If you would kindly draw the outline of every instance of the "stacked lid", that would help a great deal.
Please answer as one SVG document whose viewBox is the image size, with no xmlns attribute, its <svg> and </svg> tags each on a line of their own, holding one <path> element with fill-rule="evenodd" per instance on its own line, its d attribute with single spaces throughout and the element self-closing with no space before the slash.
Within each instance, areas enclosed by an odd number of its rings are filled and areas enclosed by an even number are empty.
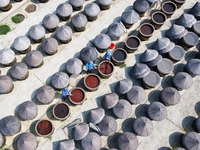
<svg viewBox="0 0 200 150">
<path fill-rule="evenodd" d="M 167 36 L 171 39 L 179 39 L 187 34 L 188 32 L 185 28 L 184 26 L 173 24 L 169 30 L 168 29 Z"/>
<path fill-rule="evenodd" d="M 133 76 L 135 78 L 142 78 L 146 76 L 150 73 L 150 69 L 146 64 L 142 63 L 135 63 L 135 64 L 132 68 L 130 72 L 131 76 Z"/>
<path fill-rule="evenodd" d="M 158 51 L 158 53 L 163 54 L 164 54 L 170 51 L 174 48 L 175 44 L 172 42 L 170 42 L 169 38 L 159 38 L 154 42 L 153 46 L 153 50 L 154 49 Z"/>
<path fill-rule="evenodd" d="M 147 64 L 149 67 L 153 67 L 157 65 L 157 64 L 161 62 L 162 58 L 163 57 L 159 54 L 157 53 L 159 52 L 153 49 L 147 49 L 141 56 L 140 58 L 142 62 Z"/>
<path fill-rule="evenodd" d="M 176 22 L 177 25 L 180 25 L 185 27 L 186 28 L 191 28 L 193 24 L 194 25 L 195 24 L 197 20 L 195 18 L 192 14 L 189 14 L 183 13 L 178 19 Z"/>
</svg>

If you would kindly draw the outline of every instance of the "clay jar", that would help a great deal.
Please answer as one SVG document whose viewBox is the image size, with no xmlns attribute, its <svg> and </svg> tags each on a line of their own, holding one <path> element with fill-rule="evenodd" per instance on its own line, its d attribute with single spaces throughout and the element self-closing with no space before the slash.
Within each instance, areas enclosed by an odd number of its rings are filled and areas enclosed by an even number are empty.
<svg viewBox="0 0 200 150">
<path fill-rule="evenodd" d="M 177 8 L 176 4 L 170 1 L 167 1 L 162 4 L 162 8 L 161 8 L 164 13 L 165 13 L 167 17 L 170 17 L 173 13 L 174 15 L 174 11 L 175 12 Z"/>
<path fill-rule="evenodd" d="M 45 3 L 49 1 L 50 0 L 38 0 L 42 3 Z"/>
<path fill-rule="evenodd" d="M 56 104 L 53 108 L 53 115 L 56 119 L 60 120 L 64 120 L 67 119 L 70 114 L 70 110 L 69 106 L 65 103 L 60 103 Z"/>
<path fill-rule="evenodd" d="M 140 45 L 141 42 L 139 38 L 135 36 L 131 36 L 127 37 L 127 39 L 125 41 L 125 48 L 124 46 L 125 50 L 129 53 L 132 53 L 136 51 Z"/>
<path fill-rule="evenodd" d="M 84 84 L 86 88 L 90 91 L 94 91 L 98 89 L 100 84 L 100 79 L 98 75 L 94 74 L 87 74 L 89 75 L 85 76 L 84 80 Z"/>
<path fill-rule="evenodd" d="M 49 120 L 44 119 L 40 120 L 36 123 L 35 130 L 38 136 L 42 136 L 43 137 L 48 136 L 52 134 L 53 134 L 54 128 L 54 127 L 51 121 Z"/>
<path fill-rule="evenodd" d="M 115 49 L 112 53 L 111 58 L 112 62 L 116 65 L 120 65 L 124 63 L 127 58 L 127 53 L 124 49 L 120 48 Z"/>
<path fill-rule="evenodd" d="M 72 89 L 71 90 L 71 94 L 73 95 L 69 96 L 69 100 L 74 104 L 77 105 L 78 104 L 82 104 L 84 102 L 85 98 L 85 92 L 82 88 L 76 87 Z"/>
<path fill-rule="evenodd" d="M 163 25 L 167 18 L 165 14 L 159 11 L 155 12 L 154 12 L 151 17 L 151 21 L 155 28 L 156 29 L 158 29 Z"/>
<path fill-rule="evenodd" d="M 12 8 L 12 4 L 9 2 L 7 6 L 3 7 L 0 7 L 0 10 L 4 12 L 8 11 Z"/>
<path fill-rule="evenodd" d="M 177 6 L 177 8 L 180 8 L 185 2 L 185 0 L 172 0 Z"/>
<path fill-rule="evenodd" d="M 112 74 L 114 71 L 114 66 L 112 62 L 108 61 L 104 60 L 106 61 L 102 61 L 98 66 L 98 71 L 101 77 L 105 78 L 109 78 Z"/>
<path fill-rule="evenodd" d="M 149 23 L 142 23 L 144 24 L 140 25 L 139 30 L 139 36 L 141 40 L 148 40 L 152 35 L 155 29 L 153 25 Z"/>
</svg>

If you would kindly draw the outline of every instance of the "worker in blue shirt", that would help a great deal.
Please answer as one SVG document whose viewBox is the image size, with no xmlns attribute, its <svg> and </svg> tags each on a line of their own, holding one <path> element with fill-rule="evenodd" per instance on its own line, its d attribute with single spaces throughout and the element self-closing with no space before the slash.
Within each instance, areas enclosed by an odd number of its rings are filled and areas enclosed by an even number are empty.
<svg viewBox="0 0 200 150">
<path fill-rule="evenodd" d="M 87 74 L 92 72 L 92 70 L 95 66 L 95 65 L 92 60 L 88 61 L 86 64 Z"/>
<path fill-rule="evenodd" d="M 105 60 L 106 60 L 110 61 L 112 52 L 113 47 L 114 49 L 115 44 L 113 43 L 111 43 L 108 49 L 105 54 Z"/>
<path fill-rule="evenodd" d="M 62 89 L 62 99 L 65 100 L 69 94 L 71 97 L 71 93 L 68 88 L 67 89 L 66 87 Z"/>
</svg>

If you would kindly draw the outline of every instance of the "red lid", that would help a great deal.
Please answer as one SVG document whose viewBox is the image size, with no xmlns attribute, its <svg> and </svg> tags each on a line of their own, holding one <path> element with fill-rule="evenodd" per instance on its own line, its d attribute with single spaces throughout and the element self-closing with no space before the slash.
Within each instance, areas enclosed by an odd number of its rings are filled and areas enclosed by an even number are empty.
<svg viewBox="0 0 200 150">
<path fill-rule="evenodd" d="M 114 42 L 113 44 L 112 42 L 109 47 L 109 49 L 113 49 L 115 46 Z"/>
</svg>

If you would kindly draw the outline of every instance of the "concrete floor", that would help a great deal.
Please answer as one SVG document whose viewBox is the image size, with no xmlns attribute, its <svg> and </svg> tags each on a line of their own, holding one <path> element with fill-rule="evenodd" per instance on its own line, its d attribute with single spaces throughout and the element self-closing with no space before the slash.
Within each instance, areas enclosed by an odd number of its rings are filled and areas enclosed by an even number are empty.
<svg viewBox="0 0 200 150">
<path fill-rule="evenodd" d="M 133 54 L 129 54 L 126 63 L 126 67 L 124 68 L 115 67 L 115 73 L 107 80 L 103 79 L 100 88 L 94 92 L 90 92 L 86 91 L 87 100 L 80 106 L 74 106 L 69 101 L 65 101 L 70 105 L 71 115 L 66 121 L 57 121 L 52 116 L 51 110 L 55 103 L 61 101 L 61 95 L 59 91 L 56 92 L 56 96 L 53 102 L 48 105 L 42 105 L 37 102 L 35 98 L 35 91 L 41 86 L 49 83 L 51 76 L 56 72 L 65 70 L 64 65 L 67 60 L 73 57 L 79 57 L 79 51 L 86 46 L 92 46 L 92 40 L 100 33 L 106 33 L 108 27 L 112 22 L 119 21 L 121 15 L 124 10 L 132 9 L 133 0 L 115 0 L 109 10 L 101 11 L 98 19 L 93 22 L 88 22 L 85 32 L 73 32 L 73 40 L 68 44 L 59 45 L 58 51 L 59 52 L 52 56 L 44 56 L 44 65 L 36 69 L 29 68 L 29 77 L 23 81 L 14 81 L 14 89 L 10 94 L 0 95 L 0 118 L 10 115 L 15 115 L 18 107 L 22 102 L 29 100 L 36 102 L 38 105 L 39 110 L 38 115 L 34 120 L 28 121 L 21 121 L 22 127 L 21 131 L 17 135 L 10 137 L 6 137 L 6 148 L 13 149 L 12 144 L 17 138 L 20 133 L 27 131 L 32 131 L 32 128 L 38 119 L 44 118 L 52 120 L 56 130 L 52 136 L 51 140 L 47 138 L 37 137 L 38 141 L 38 150 L 55 149 L 59 141 L 71 137 L 71 129 L 64 127 L 77 118 L 82 118 L 83 121 L 87 122 L 87 115 L 90 109 L 101 107 L 101 100 L 104 95 L 114 90 L 116 83 L 120 80 L 127 78 L 131 79 L 133 81 L 133 85 L 141 85 L 140 81 L 136 80 L 129 76 L 129 72 L 131 68 L 138 60 L 140 56 L 147 48 L 151 48 L 152 43 L 159 37 L 165 36 L 166 30 L 170 28 L 171 24 L 184 12 L 188 12 L 188 9 L 192 7 L 198 0 L 188 1 L 170 18 L 166 22 L 160 29 L 155 31 L 152 37 L 147 41 L 143 41 L 138 50 Z M 153 121 L 154 127 L 153 133 L 147 137 L 143 137 L 137 136 L 139 143 L 138 150 L 157 150 L 155 149 L 166 150 L 180 145 L 180 137 L 188 131 L 193 130 L 191 126 L 192 121 L 197 117 L 200 111 L 198 98 L 199 94 L 198 90 L 200 85 L 198 84 L 200 79 L 199 77 L 195 77 L 193 86 L 188 91 L 181 91 L 181 101 L 176 105 L 171 107 L 167 107 L 168 113 L 167 118 L 159 122 Z M 36 3 L 37 7 L 37 11 L 33 13 L 29 14 L 24 11 L 25 7 L 32 2 L 28 0 L 24 0 L 23 2 L 13 4 L 13 9 L 6 13 L 0 12 L 0 19 L 2 23 L 6 23 L 10 25 L 13 30 L 4 36 L 0 36 L 0 49 L 10 47 L 15 38 L 21 35 L 26 35 L 31 25 L 40 24 L 44 16 L 50 13 L 54 13 L 57 6 L 66 0 L 50 1 L 44 4 Z M 185 59 L 175 64 L 175 68 L 173 73 L 167 76 L 161 78 L 162 83 L 153 89 L 146 89 L 147 97 L 145 103 L 138 105 L 132 105 L 133 111 L 131 117 L 127 119 L 119 119 L 115 117 L 118 125 L 117 133 L 110 137 L 101 136 L 102 138 L 102 148 L 108 149 L 111 148 L 117 148 L 116 142 L 115 142 L 120 133 L 127 131 L 132 132 L 132 124 L 135 118 L 146 114 L 146 109 L 149 104 L 154 101 L 158 101 L 159 92 L 165 87 L 171 85 L 171 80 L 175 73 L 183 70 L 184 64 L 196 55 L 198 46 L 194 48 L 188 49 Z M 137 35 L 137 29 L 141 23 L 150 19 L 148 14 L 140 20 L 121 37 L 119 41 L 116 41 L 118 47 L 122 47 L 124 39 L 129 35 Z M 18 25 L 11 22 L 10 18 L 14 15 L 19 12 L 25 15 L 26 19 Z M 70 76 L 70 88 L 74 87 L 86 74 L 82 73 L 80 76 Z M 2 74 L 7 74 L 9 67 L 0 66 Z M 41 50 L 39 44 L 32 43 L 32 49 Z M 25 55 L 19 54 L 16 57 L 18 62 L 23 60 Z M 114 117 L 111 111 L 106 111 L 106 114 Z M 77 149 L 80 149 L 80 143 L 76 142 Z M 66 24 L 66 22 L 60 22 L 59 26 Z M 46 33 L 46 37 L 53 36 L 49 33 Z M 93 1 L 87 0 L 84 5 Z M 77 13 L 73 11 L 73 15 Z"/>
</svg>

